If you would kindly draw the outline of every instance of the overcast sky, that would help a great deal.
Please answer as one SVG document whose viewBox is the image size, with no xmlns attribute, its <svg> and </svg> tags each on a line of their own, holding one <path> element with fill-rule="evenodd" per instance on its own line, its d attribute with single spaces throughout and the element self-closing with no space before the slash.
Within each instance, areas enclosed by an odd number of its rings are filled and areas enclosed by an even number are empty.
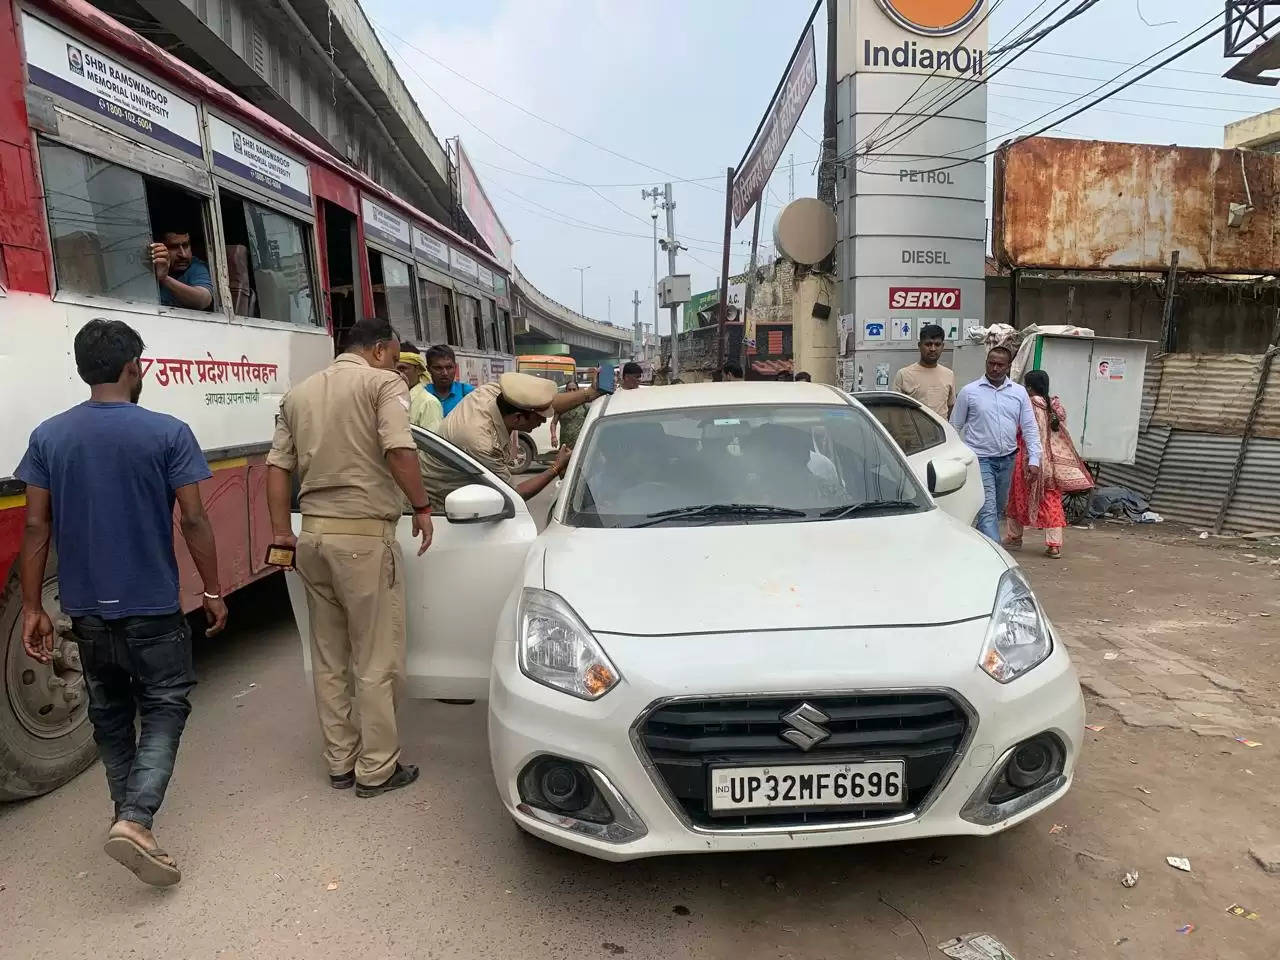
<svg viewBox="0 0 1280 960">
<path fill-rule="evenodd" d="M 581 266 L 587 314 L 624 325 L 632 322 L 632 290 L 640 290 L 642 321 L 652 320 L 652 206 L 640 189 L 675 179 L 675 208 L 676 234 L 691 250 L 679 258 L 678 271 L 691 273 L 694 292 L 712 288 L 719 272 L 726 166 L 738 162 L 790 55 L 812 3 L 806 0 L 491 0 L 426 5 L 402 0 L 362 0 L 407 84 L 439 138 L 459 135 L 513 240 L 516 262 L 542 292 L 577 309 Z M 1052 34 L 991 82 L 988 135 L 994 142 L 1037 129 L 1048 121 L 1036 119 L 1148 54 L 1173 43 L 1210 18 L 1222 19 L 1222 0 L 1102 0 L 1096 8 Z M 1054 131 L 1062 136 L 1206 146 L 1222 145 L 1224 123 L 1280 106 L 1280 91 L 1223 79 L 1222 37 L 1216 36 L 1168 68 Z M 770 238 L 773 220 L 791 193 L 789 157 L 794 157 L 794 196 L 814 196 L 823 92 L 821 80 L 770 184 L 761 237 Z M 992 45 L 1039 6 L 1042 17 L 1058 0 L 998 0 L 990 18 Z M 751 217 L 734 234 L 732 272 L 746 265 Z M 816 18 L 819 77 L 824 76 L 825 14 Z"/>
</svg>

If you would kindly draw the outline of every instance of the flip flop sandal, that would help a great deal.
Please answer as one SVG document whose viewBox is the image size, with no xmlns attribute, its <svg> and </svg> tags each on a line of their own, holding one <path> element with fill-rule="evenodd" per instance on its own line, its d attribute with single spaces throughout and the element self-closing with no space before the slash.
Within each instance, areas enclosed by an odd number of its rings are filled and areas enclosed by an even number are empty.
<svg viewBox="0 0 1280 960">
<path fill-rule="evenodd" d="M 107 840 L 104 846 L 105 853 L 128 869 L 143 882 L 153 886 L 161 887 L 177 884 L 181 879 L 181 873 L 177 867 L 164 862 L 157 858 L 169 856 L 164 850 L 157 847 L 148 851 L 131 838 L 123 836 L 113 836 Z"/>
</svg>

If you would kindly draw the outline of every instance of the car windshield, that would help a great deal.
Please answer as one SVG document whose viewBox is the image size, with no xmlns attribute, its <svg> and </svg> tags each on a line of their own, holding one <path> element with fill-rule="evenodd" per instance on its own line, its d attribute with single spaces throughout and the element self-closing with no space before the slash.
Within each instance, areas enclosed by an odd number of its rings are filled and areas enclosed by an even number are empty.
<svg viewBox="0 0 1280 960">
<path fill-rule="evenodd" d="M 902 458 L 862 408 L 846 405 L 750 405 L 668 410 L 602 417 L 591 427 L 573 482 L 565 521 L 574 526 L 613 527 L 776 522 L 837 519 L 927 510 L 930 503 Z"/>
</svg>

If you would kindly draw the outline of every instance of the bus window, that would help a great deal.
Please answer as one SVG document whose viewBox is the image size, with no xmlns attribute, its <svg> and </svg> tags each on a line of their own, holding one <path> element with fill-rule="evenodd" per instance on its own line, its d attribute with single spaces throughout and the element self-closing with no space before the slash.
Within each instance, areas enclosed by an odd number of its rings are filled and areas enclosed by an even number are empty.
<svg viewBox="0 0 1280 960">
<path fill-rule="evenodd" d="M 455 293 L 455 299 L 459 316 L 460 345 L 465 348 L 478 349 L 484 349 L 484 332 L 479 310 L 479 303 L 475 298 L 461 293 Z"/>
<path fill-rule="evenodd" d="M 318 325 L 319 319 L 314 303 L 310 253 L 305 224 L 265 206 L 242 198 L 223 189 L 219 192 L 230 290 L 236 315 L 304 325 Z"/>
<path fill-rule="evenodd" d="M 368 253 L 370 276 L 374 299 L 373 316 L 388 320 L 406 335 L 411 331 L 415 339 L 421 339 L 422 334 L 415 314 L 409 267 L 407 263 L 370 249 Z"/>
<path fill-rule="evenodd" d="M 502 351 L 504 346 L 498 325 L 498 316 L 495 303 L 492 299 L 484 298 L 483 302 L 484 308 L 487 312 L 487 319 L 489 327 L 489 346 L 496 351 Z"/>
<path fill-rule="evenodd" d="M 58 289 L 137 302 L 160 302 L 161 294 L 150 259 L 149 244 L 167 239 L 180 240 L 179 231 L 185 231 L 189 242 L 182 247 L 205 282 L 209 283 L 202 199 L 116 164 L 49 141 L 40 140 L 40 160 Z"/>
<path fill-rule="evenodd" d="M 419 303 L 423 312 L 423 333 L 426 341 L 431 344 L 445 344 L 457 342 L 451 338 L 451 316 L 449 291 L 444 287 L 419 276 L 418 282 L 419 290 Z"/>
<path fill-rule="evenodd" d="M 500 318 L 501 328 L 503 332 L 503 341 L 505 353 L 514 353 L 514 347 L 512 339 L 511 323 L 510 312 L 506 310 L 500 310 Z"/>
</svg>

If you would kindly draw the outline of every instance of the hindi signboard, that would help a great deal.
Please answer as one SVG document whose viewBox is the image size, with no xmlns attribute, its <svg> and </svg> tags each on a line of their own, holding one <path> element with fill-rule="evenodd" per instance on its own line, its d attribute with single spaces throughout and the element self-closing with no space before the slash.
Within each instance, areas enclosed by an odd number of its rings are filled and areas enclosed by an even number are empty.
<svg viewBox="0 0 1280 960">
<path fill-rule="evenodd" d="M 801 41 L 783 83 L 770 107 L 765 119 L 746 159 L 735 174 L 732 192 L 732 216 L 736 227 L 760 197 L 816 85 L 817 77 L 813 28 L 811 24 Z"/>
</svg>

